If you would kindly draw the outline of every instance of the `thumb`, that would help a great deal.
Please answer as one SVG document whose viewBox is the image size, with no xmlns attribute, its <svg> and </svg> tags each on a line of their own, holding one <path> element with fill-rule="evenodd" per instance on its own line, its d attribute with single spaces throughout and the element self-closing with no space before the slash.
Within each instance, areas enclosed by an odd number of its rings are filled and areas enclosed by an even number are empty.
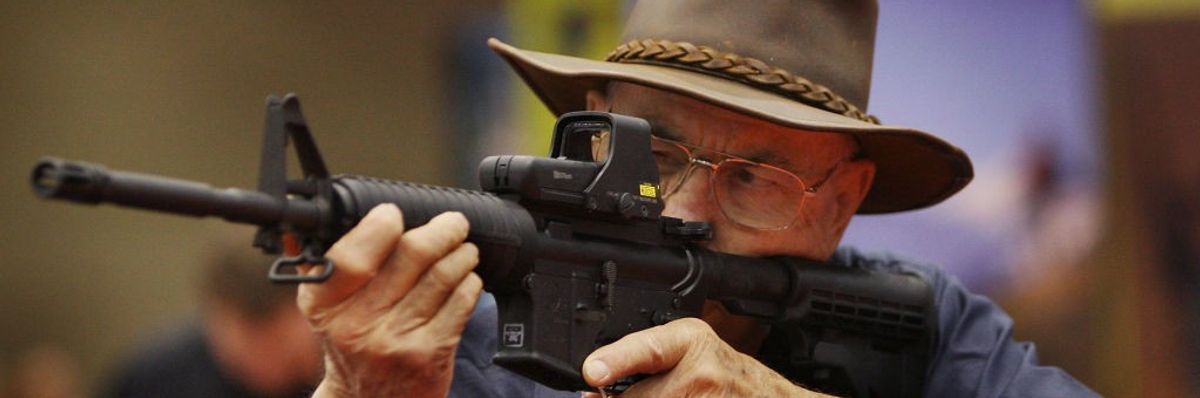
<svg viewBox="0 0 1200 398">
<path fill-rule="evenodd" d="M 695 318 L 683 318 L 666 324 L 629 334 L 615 342 L 597 349 L 584 362 L 582 372 L 587 383 L 595 387 L 607 386 L 620 379 L 634 374 L 656 374 L 671 370 L 683 359 L 693 344 L 704 341 L 713 335 L 711 328 L 707 323 Z"/>
</svg>

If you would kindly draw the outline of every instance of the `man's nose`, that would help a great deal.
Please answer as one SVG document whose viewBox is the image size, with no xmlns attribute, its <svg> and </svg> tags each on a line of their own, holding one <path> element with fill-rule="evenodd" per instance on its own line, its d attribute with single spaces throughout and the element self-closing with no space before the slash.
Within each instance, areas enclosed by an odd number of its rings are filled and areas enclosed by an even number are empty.
<svg viewBox="0 0 1200 398">
<path fill-rule="evenodd" d="M 711 193 L 709 173 L 714 172 L 710 168 L 693 164 L 690 171 L 679 184 L 681 184 L 673 193 L 665 198 L 664 209 L 662 215 L 681 219 L 685 221 L 699 221 L 714 222 L 720 216 L 719 210 Z"/>
</svg>

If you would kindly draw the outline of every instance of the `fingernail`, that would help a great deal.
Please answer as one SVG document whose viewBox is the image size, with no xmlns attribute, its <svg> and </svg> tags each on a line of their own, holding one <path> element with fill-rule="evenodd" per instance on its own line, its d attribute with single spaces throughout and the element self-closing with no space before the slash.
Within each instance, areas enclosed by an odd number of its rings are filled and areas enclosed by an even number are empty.
<svg viewBox="0 0 1200 398">
<path fill-rule="evenodd" d="M 584 371 L 588 377 L 590 379 L 595 382 L 601 383 L 605 382 L 610 373 L 610 370 L 606 364 L 599 360 L 588 361 L 584 366 Z"/>
</svg>

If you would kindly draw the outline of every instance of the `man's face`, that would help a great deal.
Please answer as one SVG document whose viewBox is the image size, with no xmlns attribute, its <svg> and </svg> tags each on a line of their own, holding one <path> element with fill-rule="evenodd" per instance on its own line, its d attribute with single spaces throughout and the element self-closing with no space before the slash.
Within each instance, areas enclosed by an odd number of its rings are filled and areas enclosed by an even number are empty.
<svg viewBox="0 0 1200 398">
<path fill-rule="evenodd" d="M 842 161 L 851 158 L 857 149 L 852 139 L 842 134 L 820 133 L 786 128 L 686 97 L 655 89 L 624 83 L 613 83 L 607 96 L 593 92 L 588 95 L 589 108 L 634 116 L 648 120 L 655 136 L 681 142 L 705 150 L 716 151 L 775 166 L 794 174 L 808 185 L 826 180 L 815 194 L 805 199 L 795 223 L 783 230 L 767 230 L 748 227 L 726 217 L 714 198 L 710 178 L 713 172 L 707 167 L 697 167 L 666 200 L 664 215 L 691 221 L 707 221 L 714 227 L 714 238 L 706 245 L 710 250 L 751 256 L 790 255 L 824 259 L 831 255 L 847 224 L 868 189 L 874 170 L 873 162 L 865 160 Z M 803 195 L 794 198 L 797 204 Z"/>
</svg>

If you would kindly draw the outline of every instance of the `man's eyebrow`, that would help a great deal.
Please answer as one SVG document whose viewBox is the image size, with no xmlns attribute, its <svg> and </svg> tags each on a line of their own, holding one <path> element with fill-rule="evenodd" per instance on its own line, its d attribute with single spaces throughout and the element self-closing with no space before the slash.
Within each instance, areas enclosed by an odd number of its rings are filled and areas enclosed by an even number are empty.
<svg viewBox="0 0 1200 398">
<path fill-rule="evenodd" d="M 765 151 L 744 156 L 741 154 L 730 154 L 748 160 L 760 163 L 772 165 L 791 172 L 797 175 L 801 175 L 794 162 L 785 157 L 773 152 Z M 683 134 L 675 128 L 658 123 L 652 115 L 644 115 L 643 118 L 651 125 L 652 135 L 657 137 L 692 145 L 695 143 L 688 142 Z"/>
<path fill-rule="evenodd" d="M 796 173 L 795 164 L 787 158 L 776 153 L 766 150 L 751 154 L 739 154 L 731 153 L 728 155 L 733 155 L 748 160 L 760 163 L 773 165 Z M 677 130 L 669 127 L 661 126 L 652 124 L 652 131 L 654 136 L 680 142 L 691 145 L 696 145 L 684 139 L 684 135 Z M 710 150 L 709 148 L 700 148 Z"/>
<path fill-rule="evenodd" d="M 655 112 L 643 109 L 641 113 L 635 116 L 644 120 L 651 126 L 651 134 L 656 137 L 683 142 L 684 135 L 674 128 L 662 125 L 659 121 L 660 119 Z M 629 113 L 614 109 L 610 102 L 607 112 L 629 115 Z"/>
<path fill-rule="evenodd" d="M 801 171 L 797 169 L 796 164 L 789 159 L 774 152 L 763 151 L 758 153 L 752 154 L 743 158 L 752 161 L 777 167 L 790 172 L 798 176 L 802 175 Z"/>
</svg>

